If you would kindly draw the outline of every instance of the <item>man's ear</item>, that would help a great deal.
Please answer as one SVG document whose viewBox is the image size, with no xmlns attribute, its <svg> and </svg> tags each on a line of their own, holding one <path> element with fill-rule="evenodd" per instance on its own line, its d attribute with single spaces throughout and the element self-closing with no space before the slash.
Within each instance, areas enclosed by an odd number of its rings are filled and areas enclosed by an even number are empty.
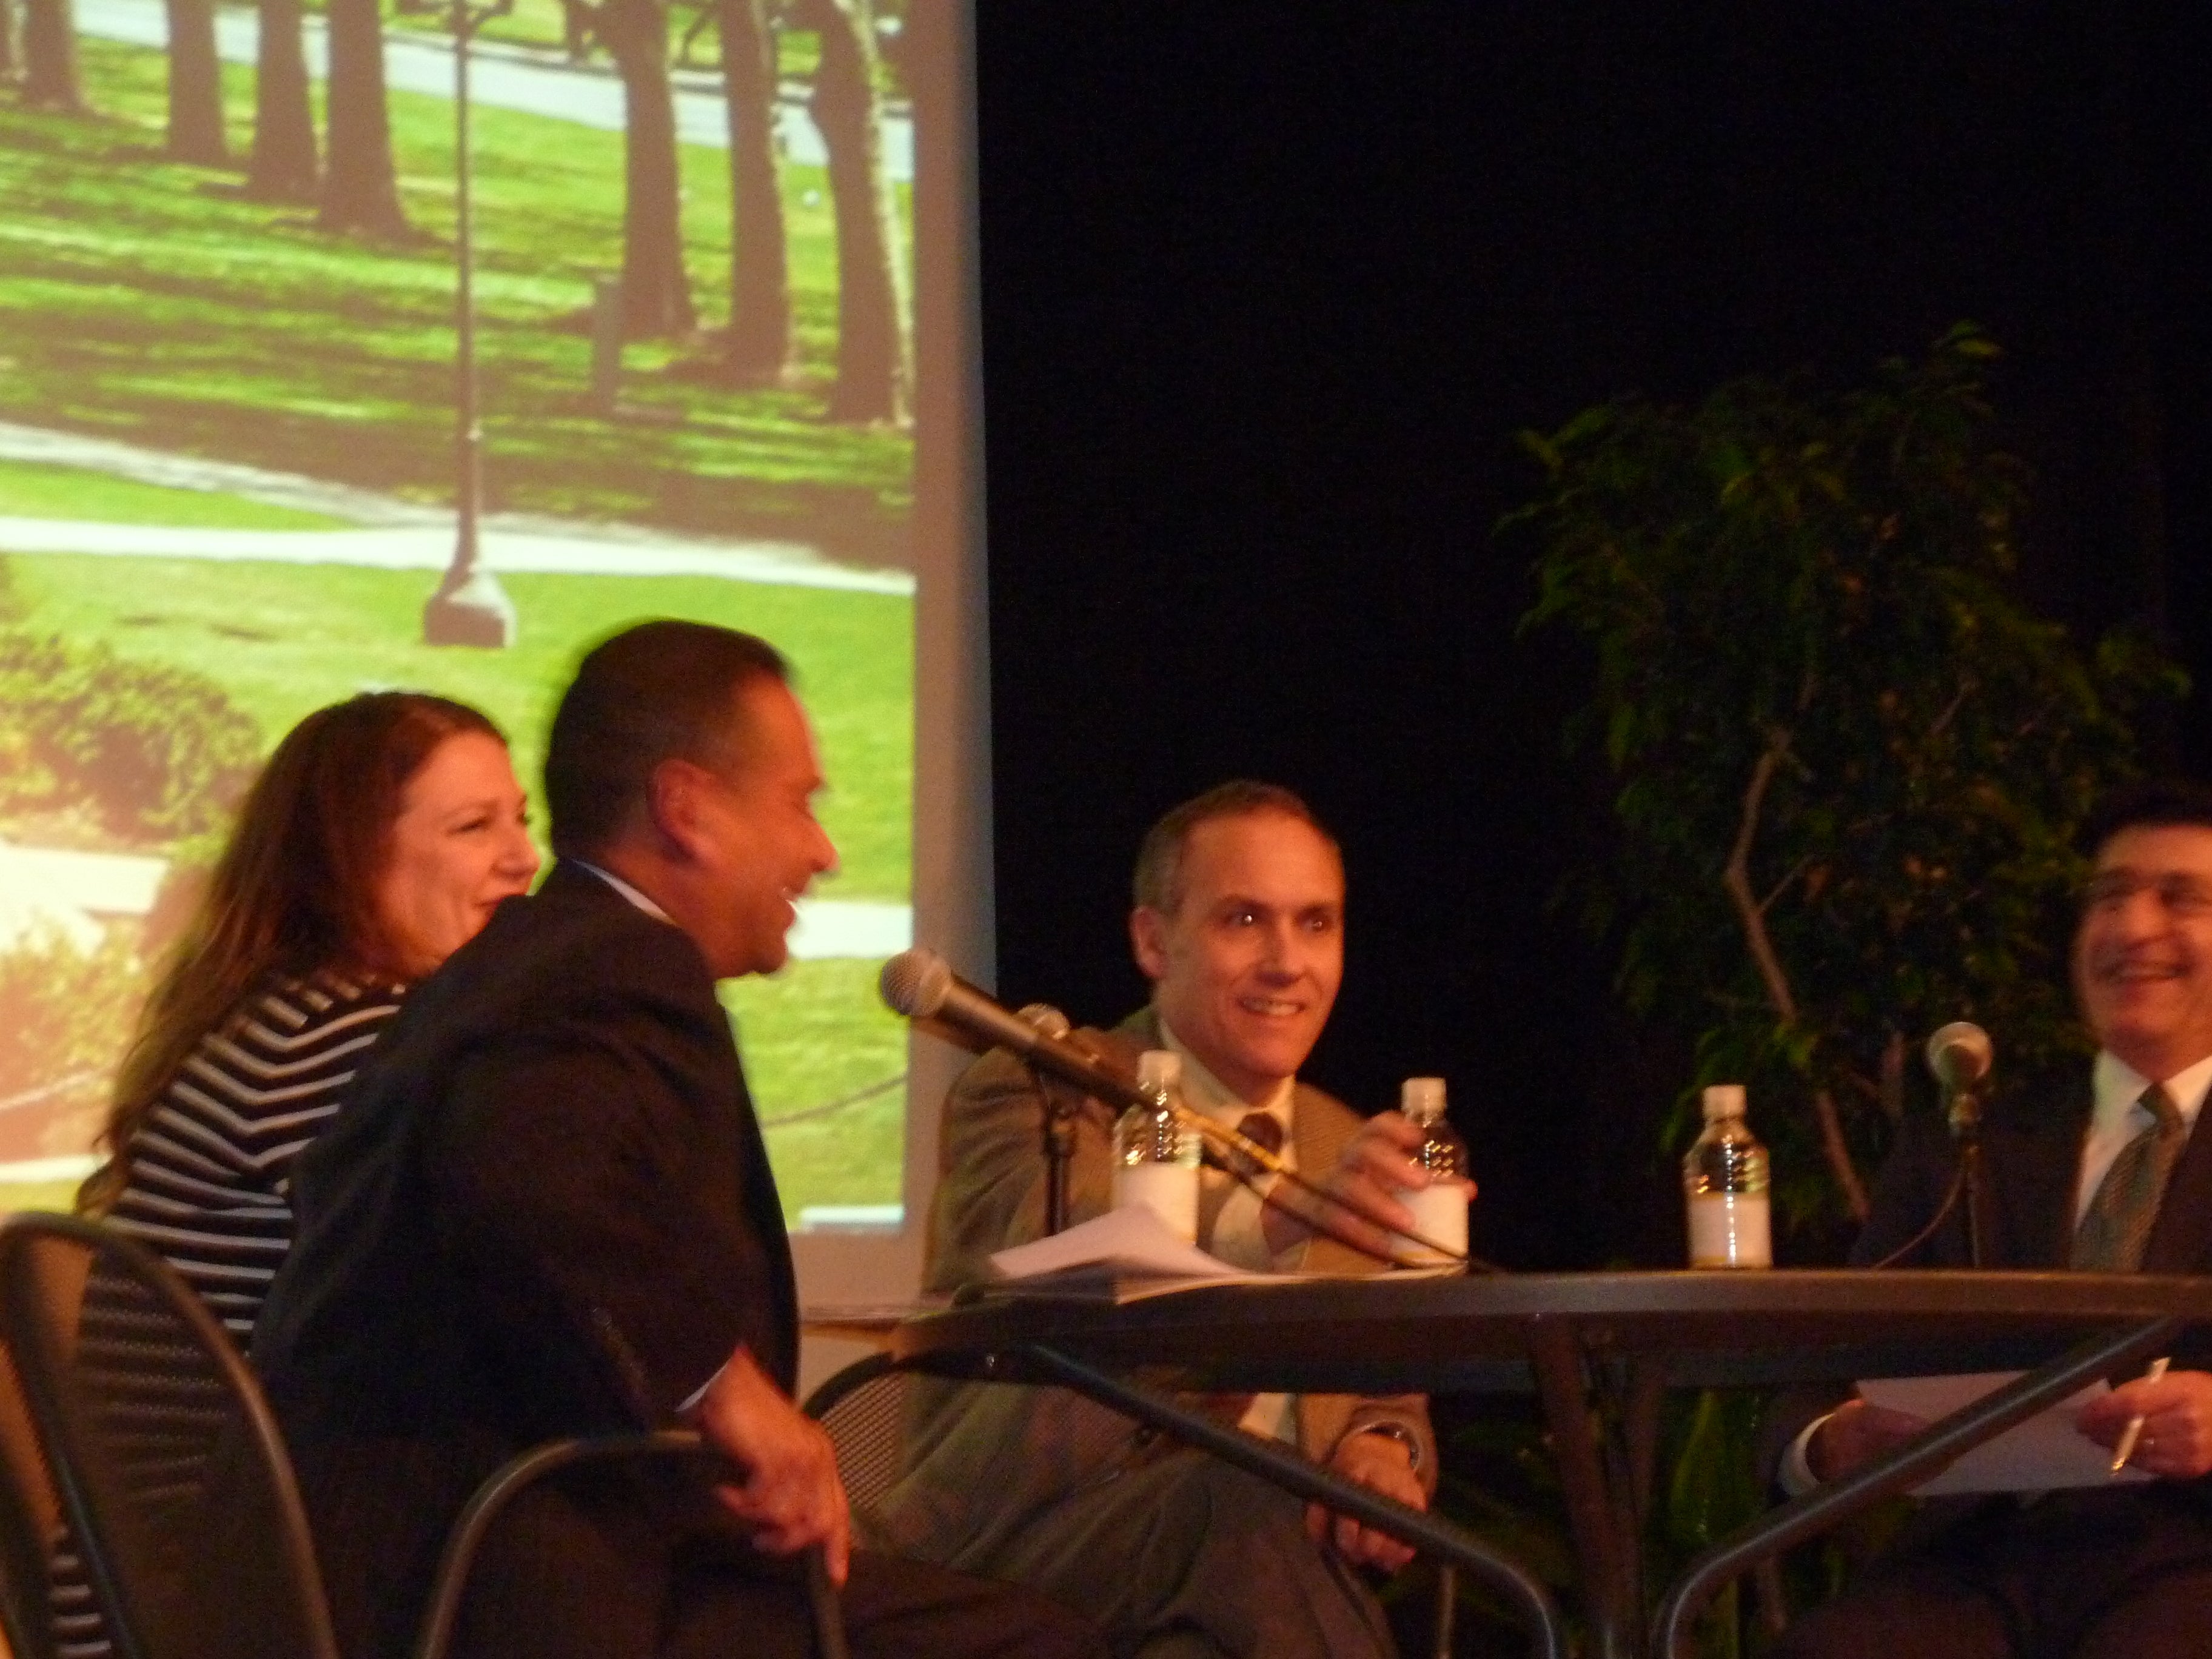
<svg viewBox="0 0 2212 1659">
<path fill-rule="evenodd" d="M 1138 966 L 1149 980 L 1157 981 L 1166 976 L 1168 969 L 1168 953 L 1166 946 L 1167 921 L 1157 909 L 1148 906 L 1138 906 L 1130 915 L 1129 926 L 1133 952 Z"/>
<path fill-rule="evenodd" d="M 649 778 L 646 793 L 647 811 L 656 836 L 665 848 L 687 861 L 696 859 L 703 836 L 700 819 L 705 780 L 701 769 L 689 761 L 672 757 L 660 762 Z"/>
</svg>

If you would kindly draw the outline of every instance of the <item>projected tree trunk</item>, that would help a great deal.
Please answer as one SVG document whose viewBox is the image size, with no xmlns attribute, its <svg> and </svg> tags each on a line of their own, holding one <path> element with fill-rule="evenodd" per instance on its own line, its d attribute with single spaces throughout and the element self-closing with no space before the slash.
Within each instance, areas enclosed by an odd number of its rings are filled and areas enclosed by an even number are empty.
<svg viewBox="0 0 2212 1659">
<path fill-rule="evenodd" d="M 327 89 L 327 169 L 318 220 L 322 228 L 333 230 L 358 229 L 388 237 L 404 234 L 409 228 L 398 199 L 387 110 L 379 0 L 331 0 L 327 9 L 330 60 Z"/>
<path fill-rule="evenodd" d="M 667 18 L 662 0 L 605 0 L 593 9 L 597 33 L 615 60 L 625 99 L 625 185 L 623 301 L 626 331 L 630 337 L 679 337 L 692 332 L 697 319 L 684 266 L 674 100 L 668 64 Z"/>
<path fill-rule="evenodd" d="M 213 0 L 165 0 L 168 36 L 167 152 L 173 159 L 206 166 L 227 166 L 229 157 L 225 131 Z"/>
<path fill-rule="evenodd" d="M 835 420 L 902 422 L 908 418 L 912 374 L 910 348 L 903 322 L 895 210 L 883 163 L 873 29 L 869 0 L 806 0 L 801 15 L 820 31 L 821 52 L 811 108 L 826 147 L 836 228 L 839 282 L 837 375 L 827 412 Z"/>
<path fill-rule="evenodd" d="M 719 0 L 720 49 L 727 117 L 732 203 L 732 240 L 729 323 L 723 363 L 727 380 L 738 386 L 771 385 L 781 381 L 790 362 L 791 332 L 786 234 L 774 140 L 775 105 L 777 91 L 775 43 L 766 17 L 764 0 Z"/>
<path fill-rule="evenodd" d="M 73 10 L 70 0 L 26 0 L 23 31 L 24 81 L 21 97 L 27 106 L 77 113 L 90 113 L 82 92 L 76 46 Z"/>
<path fill-rule="evenodd" d="M 16 17 L 13 0 L 0 0 L 0 80 L 12 81 L 20 71 L 20 63 L 16 47 Z"/>
<path fill-rule="evenodd" d="M 302 38 L 301 0 L 260 0 L 257 59 L 255 125 L 247 174 L 247 192 L 258 198 L 275 200 L 313 200 L 319 183 L 318 155 Z"/>
</svg>

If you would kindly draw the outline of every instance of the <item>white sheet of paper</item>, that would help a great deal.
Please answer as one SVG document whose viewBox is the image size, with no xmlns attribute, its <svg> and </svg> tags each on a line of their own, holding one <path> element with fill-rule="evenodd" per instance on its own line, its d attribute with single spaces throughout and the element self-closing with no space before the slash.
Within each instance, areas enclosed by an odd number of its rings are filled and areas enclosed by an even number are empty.
<svg viewBox="0 0 2212 1659">
<path fill-rule="evenodd" d="M 1917 1496 L 2009 1492 L 2033 1492 L 2141 1481 L 2153 1477 L 2131 1466 L 2114 1474 L 2110 1468 L 2112 1452 L 2079 1432 L 2074 1426 L 2074 1417 L 2085 1404 L 2111 1391 L 2101 1380 L 1961 1456 L 1943 1473 L 1913 1490 Z M 1867 1380 L 1858 1383 L 1859 1394 L 1871 1403 L 1936 1421 L 2023 1375 L 2016 1370 L 1920 1377 Z"/>
<path fill-rule="evenodd" d="M 1113 1210 L 1057 1234 L 994 1253 L 989 1262 L 1003 1278 L 1019 1279 L 1095 1268 L 1102 1277 L 1201 1278 L 1212 1281 L 1262 1279 L 1270 1276 L 1237 1268 L 1177 1238 L 1150 1208 L 1136 1206 Z"/>
</svg>

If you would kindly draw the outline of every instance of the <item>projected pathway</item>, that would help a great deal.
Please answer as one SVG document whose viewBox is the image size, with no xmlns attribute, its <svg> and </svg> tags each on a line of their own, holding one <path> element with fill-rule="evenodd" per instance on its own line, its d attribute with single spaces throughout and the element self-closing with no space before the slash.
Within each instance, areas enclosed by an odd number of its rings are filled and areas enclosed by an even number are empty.
<svg viewBox="0 0 2212 1659">
<path fill-rule="evenodd" d="M 300 475 L 160 452 L 125 443 L 0 421 L 0 459 L 76 466 L 168 488 L 216 491 L 352 520 L 361 528 L 324 531 L 208 529 L 0 516 L 0 551 L 356 565 L 385 568 L 444 569 L 453 554 L 453 513 Z M 851 568 L 824 561 L 802 543 L 721 541 L 627 525 L 585 525 L 529 515 L 495 514 L 483 520 L 482 544 L 484 562 L 496 571 L 575 574 L 703 575 L 775 585 L 913 595 L 915 580 L 909 572 Z"/>
<path fill-rule="evenodd" d="M 625 125 L 623 93 L 611 69 L 603 64 L 572 64 L 557 53 L 537 52 L 503 42 L 478 42 L 471 57 L 471 101 L 620 132 Z M 401 29 L 386 33 L 386 76 L 391 88 L 450 97 L 453 84 L 453 47 L 442 37 Z M 167 37 L 163 0 L 76 0 L 74 16 L 80 33 L 134 45 L 165 49 Z M 684 143 L 714 148 L 727 146 L 726 114 L 718 73 L 675 70 L 678 132 Z M 777 103 L 777 132 L 786 158 L 800 165 L 824 166 L 827 150 L 802 100 L 786 94 Z M 255 62 L 258 18 L 255 11 L 223 9 L 216 14 L 218 51 L 227 62 Z M 885 170 L 895 180 L 912 179 L 912 125 L 907 115 L 887 113 L 882 124 Z M 326 74 L 326 32 L 323 18 L 311 15 L 305 21 L 305 45 L 311 74 L 319 80 Z"/>
<path fill-rule="evenodd" d="M 221 491 L 366 522 L 362 529 L 267 532 L 0 517 L 0 552 L 362 565 L 386 568 L 444 569 L 453 550 L 451 513 L 298 475 L 170 454 L 109 441 L 0 422 L 0 459 L 79 466 L 167 487 Z M 912 595 L 915 581 L 908 572 L 848 570 L 819 560 L 801 544 L 726 543 L 626 526 L 581 526 L 518 515 L 492 515 L 484 522 L 484 561 L 496 570 L 571 574 L 704 575 L 759 583 Z M 97 938 L 96 920 L 146 914 L 165 865 L 155 858 L 21 847 L 0 840 L 0 950 L 44 925 L 73 939 Z M 794 958 L 881 957 L 912 944 L 912 908 L 884 902 L 803 900 L 790 944 Z"/>
</svg>

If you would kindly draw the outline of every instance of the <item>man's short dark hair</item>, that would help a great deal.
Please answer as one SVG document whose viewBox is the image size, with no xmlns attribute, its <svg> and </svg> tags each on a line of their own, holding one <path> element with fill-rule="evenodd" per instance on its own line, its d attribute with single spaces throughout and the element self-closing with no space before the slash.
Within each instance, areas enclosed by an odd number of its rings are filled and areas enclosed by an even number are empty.
<svg viewBox="0 0 2212 1659">
<path fill-rule="evenodd" d="M 2212 830 L 2212 786 L 2191 779 L 2166 778 L 2142 781 L 2117 789 L 2103 800 L 2084 824 L 2083 849 L 2094 860 L 2112 839 L 2124 830 L 2139 828 L 2191 827 Z"/>
<path fill-rule="evenodd" d="M 1182 866 L 1190 836 L 1201 824 L 1220 819 L 1258 816 L 1283 816 L 1308 824 L 1341 858 L 1336 839 L 1297 794 L 1281 786 L 1249 780 L 1235 780 L 1215 787 L 1169 810 L 1147 832 L 1141 843 L 1133 877 L 1133 903 L 1171 916 L 1178 908 L 1182 896 Z"/>
<path fill-rule="evenodd" d="M 789 665 L 774 647 L 750 634 L 693 621 L 655 620 L 631 627 L 599 643 L 583 658 L 553 720 L 544 769 L 551 842 L 558 855 L 587 857 L 613 842 L 643 804 L 655 769 L 665 761 L 681 758 L 725 775 L 744 763 L 747 737 L 737 694 L 758 679 L 788 684 Z"/>
</svg>

